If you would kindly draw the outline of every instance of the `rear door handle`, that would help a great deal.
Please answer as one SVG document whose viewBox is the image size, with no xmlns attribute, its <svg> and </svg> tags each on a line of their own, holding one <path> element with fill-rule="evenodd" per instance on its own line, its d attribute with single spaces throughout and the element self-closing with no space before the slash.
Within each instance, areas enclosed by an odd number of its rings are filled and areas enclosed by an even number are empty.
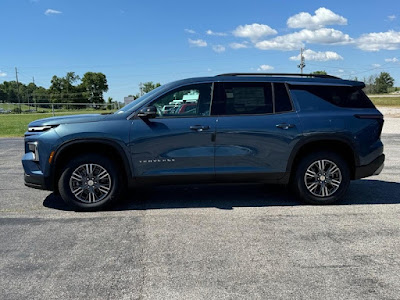
<svg viewBox="0 0 400 300">
<path fill-rule="evenodd" d="M 295 126 L 294 124 L 280 123 L 282 124 L 277 124 L 276 127 L 282 129 L 286 130 L 290 128 L 294 128 Z"/>
<path fill-rule="evenodd" d="M 189 127 L 191 128 L 189 129 L 200 132 L 206 130 L 210 129 L 210 127 L 208 126 L 198 125 L 194 125 Z"/>
</svg>

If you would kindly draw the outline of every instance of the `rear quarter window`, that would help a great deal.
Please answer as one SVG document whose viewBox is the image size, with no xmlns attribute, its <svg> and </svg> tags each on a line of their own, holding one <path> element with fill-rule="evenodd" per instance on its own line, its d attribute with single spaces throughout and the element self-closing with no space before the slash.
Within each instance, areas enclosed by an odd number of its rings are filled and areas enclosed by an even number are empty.
<svg viewBox="0 0 400 300">
<path fill-rule="evenodd" d="M 275 106 L 275 111 L 276 113 L 293 111 L 292 110 L 292 105 L 286 87 L 287 86 L 283 83 L 274 83 Z"/>
<path fill-rule="evenodd" d="M 290 88 L 292 90 L 305 91 L 336 106 L 340 107 L 349 108 L 375 108 L 374 104 L 371 101 L 365 94 L 360 87 L 336 86 L 329 86 L 295 85 L 291 85 Z"/>
</svg>

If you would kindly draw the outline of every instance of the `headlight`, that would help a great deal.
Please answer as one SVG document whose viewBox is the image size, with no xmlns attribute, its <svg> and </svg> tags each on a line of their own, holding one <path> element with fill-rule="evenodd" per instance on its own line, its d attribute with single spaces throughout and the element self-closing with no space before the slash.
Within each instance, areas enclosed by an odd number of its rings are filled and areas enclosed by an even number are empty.
<svg viewBox="0 0 400 300">
<path fill-rule="evenodd" d="M 39 160 L 38 143 L 36 142 L 28 142 L 28 147 L 29 151 L 31 151 L 34 155 L 34 161 L 39 161 Z"/>
<path fill-rule="evenodd" d="M 28 127 L 28 132 L 41 132 L 46 131 L 50 129 L 59 126 L 57 125 L 45 125 L 43 126 L 38 126 Z"/>
</svg>

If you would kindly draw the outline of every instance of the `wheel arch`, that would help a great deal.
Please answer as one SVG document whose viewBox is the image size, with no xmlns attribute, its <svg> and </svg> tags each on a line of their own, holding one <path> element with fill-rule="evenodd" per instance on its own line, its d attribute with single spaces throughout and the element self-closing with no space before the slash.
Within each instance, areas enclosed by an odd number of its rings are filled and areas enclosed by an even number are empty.
<svg viewBox="0 0 400 300">
<path fill-rule="evenodd" d="M 287 166 L 287 172 L 290 172 L 293 177 L 295 168 L 303 157 L 312 152 L 321 151 L 330 151 L 338 154 L 345 159 L 349 167 L 351 180 L 355 178 L 355 168 L 359 163 L 359 159 L 356 153 L 355 147 L 349 140 L 345 138 L 335 137 L 330 137 L 325 135 L 323 136 L 314 136 L 306 139 L 296 145 L 289 158 Z"/>
<path fill-rule="evenodd" d="M 118 166 L 125 176 L 126 179 L 131 178 L 133 174 L 128 156 L 120 144 L 114 141 L 101 139 L 78 139 L 69 141 L 61 145 L 56 149 L 53 161 L 51 164 L 51 170 L 52 186 L 55 191 L 57 188 L 57 183 L 61 175 L 62 170 L 68 160 L 78 155 L 90 153 L 95 153 L 105 155 L 118 164 Z"/>
</svg>

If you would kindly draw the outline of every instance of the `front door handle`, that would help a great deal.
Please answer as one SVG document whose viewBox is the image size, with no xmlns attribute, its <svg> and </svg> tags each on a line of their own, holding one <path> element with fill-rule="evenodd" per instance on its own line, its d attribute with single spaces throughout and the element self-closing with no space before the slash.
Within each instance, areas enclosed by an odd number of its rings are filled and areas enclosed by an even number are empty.
<svg viewBox="0 0 400 300">
<path fill-rule="evenodd" d="M 276 127 L 282 129 L 286 130 L 290 128 L 294 128 L 295 126 L 294 124 L 280 123 L 282 124 L 277 124 Z"/>
<path fill-rule="evenodd" d="M 210 129 L 210 127 L 209 126 L 199 125 L 194 125 L 189 127 L 191 128 L 189 129 L 199 132 Z"/>
</svg>

